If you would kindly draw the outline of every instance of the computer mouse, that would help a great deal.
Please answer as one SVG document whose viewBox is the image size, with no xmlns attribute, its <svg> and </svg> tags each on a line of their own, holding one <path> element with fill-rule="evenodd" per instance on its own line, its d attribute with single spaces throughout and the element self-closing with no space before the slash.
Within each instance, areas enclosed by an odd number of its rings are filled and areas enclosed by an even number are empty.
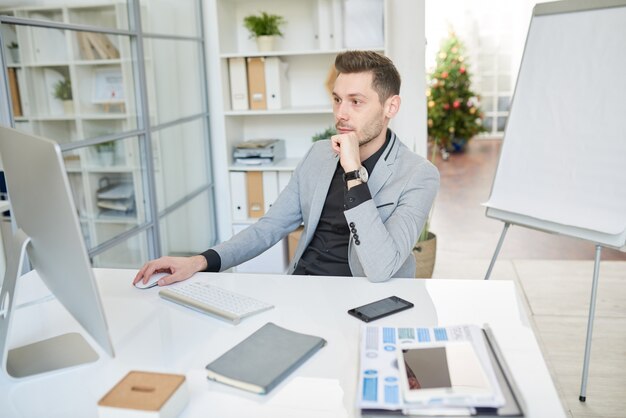
<svg viewBox="0 0 626 418">
<path fill-rule="evenodd" d="M 144 284 L 142 279 L 133 285 L 139 289 L 148 289 L 154 287 L 158 285 L 158 279 L 159 281 L 162 277 L 170 275 L 172 273 L 154 273 L 149 279 L 147 283 Z"/>
</svg>

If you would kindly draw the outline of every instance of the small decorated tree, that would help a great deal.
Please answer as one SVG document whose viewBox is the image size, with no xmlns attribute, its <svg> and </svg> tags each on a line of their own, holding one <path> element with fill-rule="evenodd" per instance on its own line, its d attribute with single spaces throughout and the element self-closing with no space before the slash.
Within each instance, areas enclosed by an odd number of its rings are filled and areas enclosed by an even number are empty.
<svg viewBox="0 0 626 418">
<path fill-rule="evenodd" d="M 485 130 L 482 124 L 482 114 L 478 97 L 471 89 L 471 77 L 467 67 L 466 60 L 463 55 L 464 49 L 463 45 L 454 32 L 451 31 L 447 39 L 443 41 L 436 59 L 436 67 L 429 77 L 429 87 L 427 91 L 428 121 L 428 135 L 443 152 L 463 149 L 466 143 L 475 135 Z"/>
</svg>

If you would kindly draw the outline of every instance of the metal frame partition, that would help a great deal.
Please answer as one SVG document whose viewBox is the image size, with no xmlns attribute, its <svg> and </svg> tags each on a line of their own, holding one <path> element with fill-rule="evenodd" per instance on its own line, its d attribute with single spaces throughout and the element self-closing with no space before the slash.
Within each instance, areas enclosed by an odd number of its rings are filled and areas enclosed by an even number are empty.
<svg viewBox="0 0 626 418">
<path fill-rule="evenodd" d="M 90 259 L 143 232 L 147 232 L 147 248 L 149 258 L 161 257 L 161 235 L 159 221 L 169 214 L 203 193 L 208 192 L 210 201 L 213 201 L 214 184 L 210 161 L 209 117 L 207 93 L 205 43 L 203 25 L 203 0 L 196 0 L 198 36 L 184 36 L 143 32 L 140 0 L 126 0 L 128 15 L 128 29 L 119 29 L 96 26 L 33 19 L 4 15 L 0 15 L 0 25 L 6 24 L 106 34 L 128 36 L 130 45 L 134 83 L 134 94 L 137 112 L 137 129 L 59 144 L 64 152 L 104 143 L 136 137 L 138 141 L 143 183 L 145 207 L 145 221 L 102 243 L 88 249 Z M 144 43 L 145 39 L 156 39 L 180 41 L 191 41 L 197 44 L 200 69 L 198 68 L 201 82 L 202 112 L 180 118 L 150 127 L 150 119 L 147 77 L 146 73 Z M 206 184 L 191 191 L 159 212 L 157 206 L 155 171 L 152 148 L 152 134 L 166 128 L 202 119 L 203 125 L 203 135 L 206 140 L 205 154 L 208 170 Z M 0 32 L 0 62 L 2 66 L 3 76 L 0 85 L 0 112 L 0 123 L 15 127 L 15 118 L 12 110 L 10 92 L 8 84 L 7 60 L 4 54 L 4 41 Z M 215 207 L 209 201 L 211 214 L 207 214 L 211 228 L 216 231 Z"/>
</svg>

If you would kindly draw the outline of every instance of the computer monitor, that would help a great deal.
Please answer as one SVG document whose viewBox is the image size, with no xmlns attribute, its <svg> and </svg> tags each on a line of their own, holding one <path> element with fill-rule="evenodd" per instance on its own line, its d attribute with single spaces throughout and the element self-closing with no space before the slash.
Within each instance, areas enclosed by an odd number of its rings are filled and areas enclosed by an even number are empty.
<svg viewBox="0 0 626 418">
<path fill-rule="evenodd" d="M 11 320 L 14 306 L 16 282 L 20 274 L 25 249 L 33 267 L 55 297 L 91 336 L 107 355 L 114 356 L 114 351 L 108 332 L 107 324 L 95 279 L 84 243 L 60 148 L 54 141 L 20 132 L 14 129 L 0 126 L 0 155 L 3 165 L 11 209 L 17 228 L 12 236 L 4 237 L 4 241 L 13 245 L 15 251 L 8 251 L 7 268 L 0 295 L 0 351 L 3 368 L 10 377 L 23 378 L 98 360 L 99 356 L 79 333 L 66 334 L 17 348 L 8 350 Z"/>
</svg>

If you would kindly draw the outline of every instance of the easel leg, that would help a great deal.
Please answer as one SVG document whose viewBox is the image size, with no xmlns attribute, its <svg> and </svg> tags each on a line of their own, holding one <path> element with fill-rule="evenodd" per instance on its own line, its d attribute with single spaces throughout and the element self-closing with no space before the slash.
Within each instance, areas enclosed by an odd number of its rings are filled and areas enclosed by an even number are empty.
<svg viewBox="0 0 626 418">
<path fill-rule="evenodd" d="M 490 263 L 488 270 L 484 279 L 487 280 L 489 279 L 499 253 L 508 229 L 510 225 L 511 224 L 505 222 L 504 227 L 499 240 L 493 256 Z"/>
<path fill-rule="evenodd" d="M 595 312 L 596 298 L 599 274 L 599 269 L 601 253 L 601 246 L 596 244 L 596 249 L 592 287 L 588 320 L 586 342 L 584 357 L 583 369 L 580 394 L 579 397 L 579 401 L 584 402 L 586 401 L 586 390 L 588 375 L 593 328 L 593 324 Z"/>
</svg>

